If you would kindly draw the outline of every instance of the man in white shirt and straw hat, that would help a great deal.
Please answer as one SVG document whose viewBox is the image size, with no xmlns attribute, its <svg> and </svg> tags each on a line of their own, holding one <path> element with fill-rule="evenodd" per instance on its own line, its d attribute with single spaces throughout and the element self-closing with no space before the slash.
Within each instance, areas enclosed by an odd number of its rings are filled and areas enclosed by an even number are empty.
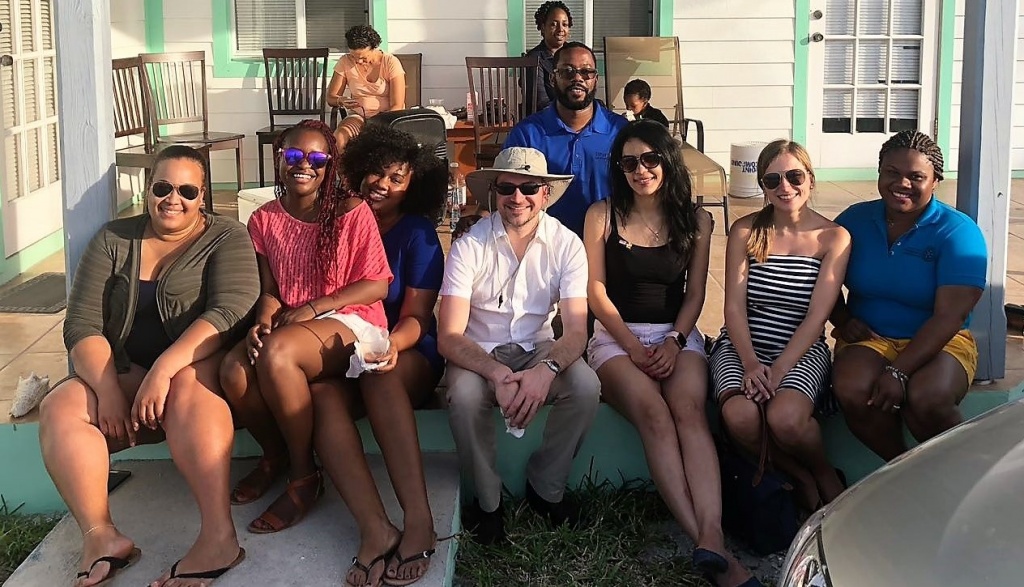
<svg viewBox="0 0 1024 587">
<path fill-rule="evenodd" d="M 578 508 L 563 497 L 572 462 L 597 411 L 600 385 L 595 373 L 581 358 L 587 340 L 587 260 L 580 237 L 543 211 L 564 193 L 573 176 L 548 174 L 545 156 L 535 148 L 513 147 L 500 152 L 492 168 L 471 172 L 466 183 L 475 194 L 487 194 L 486 207 L 498 213 L 483 219 L 452 244 L 441 289 L 438 344 L 448 363 L 446 375 L 450 422 L 463 471 L 473 479 L 477 497 L 468 527 L 475 527 L 477 540 L 488 545 L 504 540 L 501 503 L 502 481 L 497 471 L 493 406 L 500 407 L 511 430 L 528 428 L 541 405 L 552 404 L 540 447 L 529 457 L 526 490 L 528 504 L 555 525 L 578 522 Z M 563 328 L 561 337 L 555 341 L 551 321 L 559 309 Z"/>
</svg>

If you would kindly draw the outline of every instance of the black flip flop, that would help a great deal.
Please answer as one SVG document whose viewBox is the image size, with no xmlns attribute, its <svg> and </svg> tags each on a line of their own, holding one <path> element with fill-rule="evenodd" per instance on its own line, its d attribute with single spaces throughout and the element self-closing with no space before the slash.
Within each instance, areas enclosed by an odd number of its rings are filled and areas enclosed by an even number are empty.
<svg viewBox="0 0 1024 587">
<path fill-rule="evenodd" d="M 96 565 L 104 562 L 109 564 L 109 570 L 104 578 L 94 585 L 94 587 L 101 585 L 114 578 L 118 571 L 123 570 L 138 560 L 141 555 L 141 550 L 134 547 L 127 557 L 107 556 L 101 557 L 92 562 L 88 570 L 77 573 L 76 577 L 76 581 L 90 576 Z"/>
<path fill-rule="evenodd" d="M 246 551 L 240 547 L 238 554 L 232 563 L 222 568 L 206 571 L 178 574 L 177 568 L 181 561 L 180 559 L 172 565 L 170 575 L 167 580 L 176 578 L 185 579 L 189 579 L 212 580 L 220 577 L 240 564 L 246 558 Z"/>
</svg>

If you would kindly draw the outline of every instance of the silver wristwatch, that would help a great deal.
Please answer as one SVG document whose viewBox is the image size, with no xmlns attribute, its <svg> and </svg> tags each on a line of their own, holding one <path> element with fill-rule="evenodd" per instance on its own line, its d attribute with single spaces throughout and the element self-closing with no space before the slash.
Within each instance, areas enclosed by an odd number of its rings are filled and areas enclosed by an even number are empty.
<svg viewBox="0 0 1024 587">
<path fill-rule="evenodd" d="M 560 374 L 562 368 L 558 362 L 552 359 L 543 359 L 540 363 L 544 365 L 549 369 L 556 375 Z"/>
</svg>

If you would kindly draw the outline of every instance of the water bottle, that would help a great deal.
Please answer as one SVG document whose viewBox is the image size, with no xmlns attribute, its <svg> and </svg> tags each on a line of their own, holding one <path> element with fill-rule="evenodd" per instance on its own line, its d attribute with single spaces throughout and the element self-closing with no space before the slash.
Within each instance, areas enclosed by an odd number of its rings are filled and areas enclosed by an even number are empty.
<svg viewBox="0 0 1024 587">
<path fill-rule="evenodd" d="M 454 232 L 460 217 L 461 206 L 466 203 L 466 194 L 465 179 L 459 170 L 459 164 L 453 161 L 449 166 L 449 183 L 448 206 L 450 215 L 449 220 L 450 231 Z"/>
</svg>

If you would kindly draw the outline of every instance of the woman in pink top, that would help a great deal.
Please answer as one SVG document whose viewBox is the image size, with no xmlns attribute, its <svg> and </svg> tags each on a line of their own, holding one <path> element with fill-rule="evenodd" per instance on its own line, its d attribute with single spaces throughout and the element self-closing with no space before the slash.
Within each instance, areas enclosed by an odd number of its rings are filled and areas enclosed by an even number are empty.
<svg viewBox="0 0 1024 587">
<path fill-rule="evenodd" d="M 345 36 L 349 52 L 340 58 L 335 68 L 328 90 L 328 103 L 332 106 L 340 106 L 368 118 L 382 112 L 406 109 L 406 74 L 399 60 L 393 55 L 380 50 L 381 37 L 373 28 L 366 25 L 357 25 L 346 31 Z M 350 98 L 343 97 L 345 89 L 349 88 Z"/>
<path fill-rule="evenodd" d="M 355 343 L 376 332 L 386 337 L 387 320 L 382 303 L 392 276 L 373 212 L 364 202 L 336 193 L 332 179 L 337 173 L 337 149 L 328 125 L 308 119 L 285 132 L 275 145 L 277 198 L 254 212 L 248 223 L 258 262 L 262 292 L 255 309 L 255 323 L 244 340 L 226 355 L 219 376 L 237 422 L 248 429 L 264 451 L 255 469 L 238 483 L 230 496 L 233 504 L 249 503 L 261 497 L 281 474 L 288 470 L 288 489 L 248 526 L 253 533 L 274 533 L 299 522 L 323 491 L 323 479 L 312 458 L 313 412 L 309 381 L 346 374 Z"/>
</svg>

